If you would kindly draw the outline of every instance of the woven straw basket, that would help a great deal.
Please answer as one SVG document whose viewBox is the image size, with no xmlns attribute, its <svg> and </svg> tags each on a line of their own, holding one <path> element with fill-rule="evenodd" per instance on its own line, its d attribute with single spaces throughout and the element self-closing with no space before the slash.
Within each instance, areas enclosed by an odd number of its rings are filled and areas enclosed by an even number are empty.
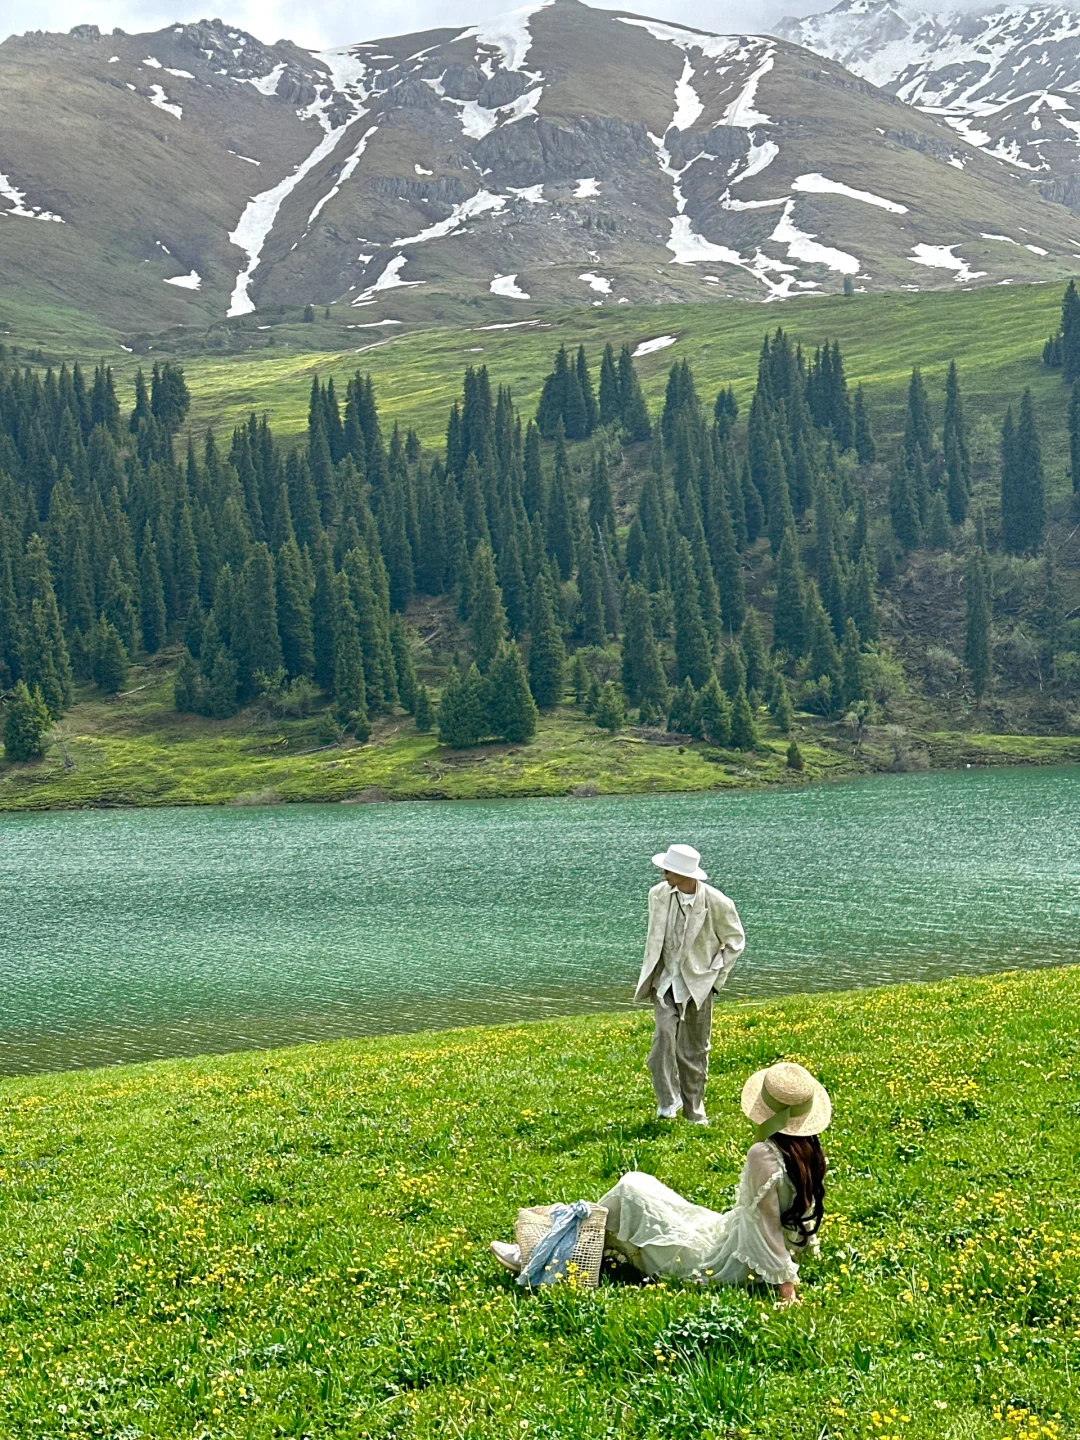
<svg viewBox="0 0 1080 1440">
<path fill-rule="evenodd" d="M 594 1289 L 598 1284 L 604 1250 L 605 1230 L 608 1211 L 603 1206 L 591 1204 L 589 1217 L 581 1223 L 575 1248 L 570 1263 L 574 1266 L 572 1284 Z M 553 1206 L 543 1205 L 519 1209 L 515 1226 L 515 1240 L 520 1248 L 522 1264 L 526 1265 L 537 1243 L 551 1229 Z"/>
</svg>

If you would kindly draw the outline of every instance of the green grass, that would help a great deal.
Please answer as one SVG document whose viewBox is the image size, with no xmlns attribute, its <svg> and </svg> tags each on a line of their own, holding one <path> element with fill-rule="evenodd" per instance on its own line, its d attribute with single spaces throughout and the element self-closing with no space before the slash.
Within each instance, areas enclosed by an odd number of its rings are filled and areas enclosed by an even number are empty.
<svg viewBox="0 0 1080 1440">
<path fill-rule="evenodd" d="M 320 744 L 317 718 L 283 721 L 247 710 L 225 722 L 174 713 L 170 672 L 161 667 L 134 668 L 129 693 L 107 699 L 87 685 L 55 730 L 45 759 L 16 765 L 0 758 L 0 812 L 133 805 L 239 804 L 363 800 L 460 799 L 591 794 L 666 793 L 807 783 L 891 768 L 896 754 L 886 731 L 874 729 L 856 757 L 845 729 L 804 714 L 796 730 L 806 768 L 798 775 L 786 767 L 787 742 L 760 712 L 761 743 L 755 752 L 719 751 L 699 741 L 683 746 L 652 743 L 630 729 L 610 736 L 572 706 L 544 715 L 531 744 L 451 751 L 431 735 L 419 735 L 409 717 L 381 718 L 369 743 Z M 909 762 L 938 765 L 1080 762 L 1080 738 L 907 731 L 904 743 Z"/>
<path fill-rule="evenodd" d="M 709 1092 L 712 1129 L 656 1123 L 646 1074 L 647 1016 L 626 1015 L 378 1040 L 5 1081 L 0 1086 L 0 1318 L 0 1433 L 14 1437 L 378 1437 L 382 1440 L 602 1440 L 870 1440 L 1045 1440 L 1080 1435 L 1080 1255 L 1075 1168 L 1080 971 L 1063 970 L 718 1009 Z M 735 1101 L 746 1074 L 781 1056 L 813 1066 L 835 1098 L 822 1261 L 804 1266 L 805 1304 L 781 1313 L 764 1290 L 708 1290 L 607 1274 L 599 1291 L 523 1295 L 484 1252 L 490 1237 L 510 1235 L 517 1205 L 600 1195 L 622 1171 L 639 1166 L 714 1209 L 727 1205 L 750 1134 Z"/>
<path fill-rule="evenodd" d="M 735 301 L 664 306 L 581 309 L 546 317 L 550 328 L 491 331 L 475 328 L 493 322 L 484 310 L 469 324 L 418 329 L 346 332 L 337 320 L 300 329 L 319 331 L 319 348 L 183 358 L 193 397 L 193 426 L 232 427 L 252 409 L 270 412 L 281 435 L 297 434 L 305 427 L 311 375 L 334 376 L 339 386 L 359 368 L 374 375 L 383 423 L 415 427 L 426 444 L 441 443 L 450 406 L 459 395 L 465 365 L 486 363 L 494 384 L 509 384 L 522 413 L 532 414 L 556 346 L 585 344 L 594 366 L 607 340 L 616 347 L 665 334 L 675 334 L 678 343 L 636 362 L 648 399 L 659 404 L 672 361 L 689 359 L 702 394 L 710 399 L 722 385 L 734 384 L 741 402 L 747 403 L 756 379 L 757 358 L 763 335 L 780 324 L 810 350 L 826 337 L 840 341 L 850 384 L 864 383 L 886 429 L 901 428 L 897 414 L 913 364 L 920 364 L 931 387 L 942 387 L 949 360 L 957 359 L 964 392 L 973 413 L 988 412 L 997 418 L 1028 384 L 1045 403 L 1064 409 L 1061 377 L 1041 365 L 1041 345 L 1058 321 L 1063 285 L 1045 284 L 963 291 L 802 299 L 771 307 Z"/>
</svg>

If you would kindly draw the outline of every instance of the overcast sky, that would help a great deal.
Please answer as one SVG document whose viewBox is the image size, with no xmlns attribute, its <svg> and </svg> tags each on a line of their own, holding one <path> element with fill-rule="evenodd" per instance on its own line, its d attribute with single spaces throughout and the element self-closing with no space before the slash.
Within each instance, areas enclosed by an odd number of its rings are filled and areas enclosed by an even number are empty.
<svg viewBox="0 0 1080 1440">
<path fill-rule="evenodd" d="M 105 32 L 117 26 L 130 33 L 157 30 L 174 21 L 189 21 L 215 15 L 252 33 L 267 44 L 285 37 L 307 47 L 333 46 L 443 26 L 466 25 L 517 6 L 522 0 L 372 0 L 360 7 L 351 0 L 311 0 L 301 8 L 292 0 L 0 0 L 0 38 L 27 30 L 67 31 L 79 23 L 95 23 Z M 681 0 L 635 0 L 621 8 L 722 33 L 732 30 L 764 30 L 781 15 L 828 9 L 833 0 Z"/>
</svg>

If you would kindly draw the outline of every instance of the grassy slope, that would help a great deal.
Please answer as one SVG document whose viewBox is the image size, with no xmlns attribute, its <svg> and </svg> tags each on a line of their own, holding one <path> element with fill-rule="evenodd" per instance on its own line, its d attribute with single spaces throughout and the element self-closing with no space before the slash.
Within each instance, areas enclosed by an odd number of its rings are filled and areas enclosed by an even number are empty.
<svg viewBox="0 0 1080 1440">
<path fill-rule="evenodd" d="M 685 747 L 648 743 L 632 731 L 609 736 L 571 706 L 542 717 L 536 740 L 526 746 L 492 746 L 456 752 L 439 745 L 434 735 L 419 735 L 408 716 L 380 722 L 369 744 L 320 745 L 316 720 L 283 720 L 246 712 L 220 723 L 173 712 L 169 671 L 133 669 L 130 693 L 106 700 L 89 685 L 53 733 L 53 744 L 44 761 L 15 765 L 0 759 L 0 812 L 119 805 L 246 804 L 361 799 L 434 799 L 694 791 L 817 781 L 888 768 L 895 755 L 884 732 L 872 735 L 856 758 L 843 725 L 828 726 L 808 715 L 796 729 L 806 768 L 797 776 L 786 765 L 787 743 L 761 713 L 762 739 L 757 752 L 721 752 L 699 742 Z M 927 733 L 906 736 L 907 762 L 941 765 L 1080 762 L 1080 738 Z"/>
<path fill-rule="evenodd" d="M 364 1042 L 6 1081 L 0 1084 L 0 1238 L 6 1258 L 0 1277 L 0 1432 L 14 1436 L 394 1437 L 701 1440 L 852 1440 L 901 1435 L 907 1440 L 1049 1440 L 1079 1435 L 1080 1283 L 1074 1111 L 1080 971 L 1058 971 L 722 1009 L 715 1028 L 709 1132 L 655 1122 L 644 1062 L 649 1023 L 642 1014 Z M 518 1204 L 599 1195 L 624 1169 L 643 1167 L 704 1205 L 725 1207 L 750 1135 L 735 1102 L 746 1073 L 783 1055 L 814 1066 L 836 1099 L 822 1263 L 805 1267 L 805 1305 L 777 1313 L 767 1294 L 606 1279 L 599 1292 L 523 1296 L 484 1253 L 487 1239 L 509 1234 Z"/>
<path fill-rule="evenodd" d="M 1026 385 L 1063 411 L 1061 378 L 1040 365 L 1041 344 L 1059 320 L 1061 284 L 915 294 L 888 294 L 796 300 L 774 307 L 731 301 L 671 306 L 581 309 L 545 318 L 543 329 L 486 330 L 474 327 L 522 319 L 522 309 L 478 307 L 473 321 L 400 332 L 393 328 L 346 332 L 338 319 L 289 329 L 289 339 L 302 344 L 305 331 L 317 337 L 318 349 L 261 350 L 234 356 L 183 358 L 192 393 L 194 426 L 231 426 L 251 409 L 268 410 L 281 434 L 298 433 L 306 424 L 310 374 L 334 375 L 339 384 L 359 368 L 374 375 L 384 422 L 415 426 L 425 443 L 440 444 L 451 403 L 460 395 L 461 373 L 467 364 L 488 364 L 493 383 L 509 384 L 523 413 L 532 414 L 556 345 L 585 343 L 594 364 L 608 339 L 615 347 L 666 334 L 678 336 L 676 344 L 637 361 L 648 398 L 660 401 L 672 361 L 689 359 L 703 396 L 733 382 L 742 402 L 751 396 L 762 335 L 779 324 L 811 350 L 827 336 L 840 342 L 850 383 L 865 383 L 884 427 L 893 431 L 912 365 L 920 364 L 936 401 L 950 359 L 957 359 L 967 403 L 974 413 L 988 409 L 997 419 Z M 409 316 L 409 296 L 395 302 L 393 295 L 376 309 L 362 311 L 364 321 Z M 122 368 L 133 370 L 135 361 L 125 356 Z"/>
</svg>

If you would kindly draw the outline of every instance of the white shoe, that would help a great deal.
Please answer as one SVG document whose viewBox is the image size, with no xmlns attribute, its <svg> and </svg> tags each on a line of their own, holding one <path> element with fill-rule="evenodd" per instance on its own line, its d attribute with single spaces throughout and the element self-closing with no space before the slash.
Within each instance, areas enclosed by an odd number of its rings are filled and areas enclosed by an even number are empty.
<svg viewBox="0 0 1080 1440">
<path fill-rule="evenodd" d="M 657 1112 L 657 1118 L 666 1120 L 676 1118 L 682 1108 L 681 1101 L 672 1106 L 666 1107 L 658 1107 Z"/>
<path fill-rule="evenodd" d="M 492 1241 L 489 1246 L 490 1251 L 501 1266 L 511 1273 L 516 1274 L 520 1273 L 521 1267 L 521 1257 L 520 1248 L 517 1244 L 497 1241 Z"/>
<path fill-rule="evenodd" d="M 703 1128 L 708 1128 L 709 1124 L 707 1117 L 703 1114 L 700 1118 L 694 1119 L 687 1117 L 688 1123 Z"/>
</svg>

